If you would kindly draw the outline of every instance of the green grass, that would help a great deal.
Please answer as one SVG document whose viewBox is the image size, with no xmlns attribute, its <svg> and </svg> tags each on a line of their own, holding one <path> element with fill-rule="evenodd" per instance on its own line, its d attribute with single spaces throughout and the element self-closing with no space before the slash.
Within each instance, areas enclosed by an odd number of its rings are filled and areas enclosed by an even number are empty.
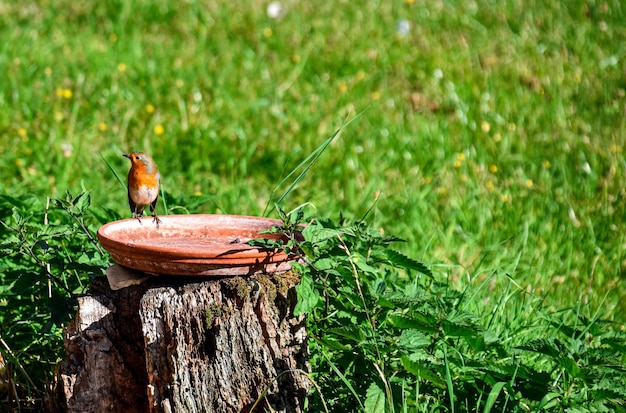
<svg viewBox="0 0 626 413">
<path fill-rule="evenodd" d="M 117 2 L 74 2 L 56 1 L 4 2 L 0 11 L 0 194 L 38 199 L 23 208 L 39 219 L 43 215 L 46 196 L 64 198 L 66 189 L 77 195 L 83 187 L 91 193 L 92 230 L 105 218 L 129 217 L 125 191 L 108 166 L 124 177 L 129 166 L 121 154 L 134 150 L 149 151 L 160 167 L 169 208 L 182 207 L 195 212 L 261 215 L 278 183 L 350 117 L 365 111 L 335 139 L 283 204 L 285 211 L 310 201 L 319 217 L 361 217 L 377 202 L 367 219 L 372 225 L 406 240 L 401 251 L 430 265 L 435 275 L 472 298 L 464 304 L 497 334 L 520 326 L 522 312 L 542 330 L 542 314 L 564 309 L 625 324 L 624 284 L 626 213 L 624 145 L 626 140 L 625 9 L 620 1 L 523 2 L 376 2 L 284 2 L 287 12 L 279 21 L 266 16 L 267 2 Z M 396 23 L 403 18 L 412 24 L 408 35 L 397 34 Z M 12 320 L 0 314 L 2 332 Z M 12 284 L 5 270 L 0 279 L 6 286 Z M 0 220 L 7 221 L 12 211 L 6 207 Z M 0 297 L 0 306 L 8 305 L 9 295 Z M 9 258 L 2 258 L 0 269 L 6 269 Z"/>
</svg>

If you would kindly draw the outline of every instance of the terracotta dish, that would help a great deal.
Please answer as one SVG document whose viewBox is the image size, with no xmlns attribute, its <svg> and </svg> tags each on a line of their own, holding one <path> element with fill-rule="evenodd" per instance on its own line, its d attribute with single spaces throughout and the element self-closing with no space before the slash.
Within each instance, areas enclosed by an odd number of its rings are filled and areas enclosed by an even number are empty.
<svg viewBox="0 0 626 413">
<path fill-rule="evenodd" d="M 266 250 L 248 245 L 247 241 L 257 238 L 279 239 L 283 235 L 277 234 L 260 234 L 260 232 L 283 224 L 280 220 L 256 217 L 228 215 L 176 215 L 160 216 L 161 223 L 157 229 L 152 217 L 142 217 L 141 222 L 133 218 L 113 222 L 103 225 L 98 231 L 97 236 L 103 246 L 111 255 L 114 261 L 121 265 L 132 269 L 155 274 L 212 276 L 249 275 L 257 273 L 275 273 L 289 270 L 291 257 L 281 250 Z"/>
</svg>

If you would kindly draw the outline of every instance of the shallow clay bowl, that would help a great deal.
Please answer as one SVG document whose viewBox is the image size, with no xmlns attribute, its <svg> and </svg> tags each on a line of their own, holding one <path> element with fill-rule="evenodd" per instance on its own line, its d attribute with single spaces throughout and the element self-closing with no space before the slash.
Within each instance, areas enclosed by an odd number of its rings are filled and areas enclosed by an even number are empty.
<svg viewBox="0 0 626 413">
<path fill-rule="evenodd" d="M 160 216 L 161 223 L 157 229 L 152 217 L 143 217 L 140 223 L 138 219 L 126 219 L 105 224 L 98 231 L 97 236 L 104 248 L 108 251 L 115 262 L 129 268 L 155 274 L 218 276 L 284 272 L 291 268 L 289 256 L 281 250 L 267 250 L 248 245 L 247 241 L 257 238 L 279 239 L 283 236 L 279 234 L 260 234 L 260 232 L 283 224 L 280 220 L 248 216 L 193 214 Z"/>
</svg>

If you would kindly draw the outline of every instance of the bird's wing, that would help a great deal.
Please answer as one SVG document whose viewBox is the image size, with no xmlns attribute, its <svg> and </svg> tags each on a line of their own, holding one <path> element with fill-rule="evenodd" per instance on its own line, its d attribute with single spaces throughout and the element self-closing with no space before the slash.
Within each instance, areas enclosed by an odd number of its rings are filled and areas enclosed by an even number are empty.
<svg viewBox="0 0 626 413">
<path fill-rule="evenodd" d="M 150 205 L 150 209 L 153 214 L 154 214 L 158 199 L 158 193 L 156 197 L 154 200 Z"/>
<path fill-rule="evenodd" d="M 128 200 L 131 212 L 131 213 L 135 214 L 136 212 L 136 204 L 133 200 L 130 193 L 130 188 L 127 189 L 128 196 Z"/>
<path fill-rule="evenodd" d="M 158 172 L 156 173 L 157 187 L 157 195 L 154 200 L 150 205 L 150 209 L 153 214 L 154 214 L 157 203 L 159 197 L 160 185 L 160 173 Z"/>
</svg>

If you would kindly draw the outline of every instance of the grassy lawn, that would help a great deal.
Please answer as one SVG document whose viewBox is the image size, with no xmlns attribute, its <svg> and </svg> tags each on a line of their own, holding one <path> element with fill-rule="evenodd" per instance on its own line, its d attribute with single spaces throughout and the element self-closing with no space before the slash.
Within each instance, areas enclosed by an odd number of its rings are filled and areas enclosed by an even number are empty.
<svg viewBox="0 0 626 413">
<path fill-rule="evenodd" d="M 626 208 L 624 146 L 626 139 L 626 9 L 620 0 L 555 2 L 532 0 L 526 2 L 452 1 L 283 2 L 284 13 L 280 19 L 267 15 L 268 2 L 196 1 L 85 2 L 61 1 L 0 2 L 0 194 L 28 200 L 35 216 L 43 214 L 47 198 L 89 190 L 93 210 L 112 219 L 129 217 L 125 190 L 110 168 L 124 178 L 129 162 L 120 155 L 137 149 L 150 153 L 160 167 L 168 207 L 175 213 L 186 212 L 263 215 L 277 183 L 347 120 L 362 112 L 360 117 L 344 129 L 282 205 L 287 211 L 309 201 L 319 217 L 360 219 L 374 203 L 367 223 L 407 241 L 398 247 L 404 254 L 427 263 L 436 278 L 473 295 L 467 306 L 495 331 L 505 331 L 511 320 L 519 327 L 527 300 L 541 303 L 546 313 L 567 309 L 616 322 L 622 329 L 626 319 L 625 286 Z M 10 306 L 11 288 L 4 288 L 0 306 Z M 2 331 L 15 321 L 0 312 Z M 0 282 L 9 287 L 14 280 L 0 273 Z M 8 268 L 11 257 L 0 258 L 0 268 Z M 12 210 L 6 207 L 0 220 L 8 221 Z M 12 337 L 0 333 L 8 344 Z"/>
</svg>

